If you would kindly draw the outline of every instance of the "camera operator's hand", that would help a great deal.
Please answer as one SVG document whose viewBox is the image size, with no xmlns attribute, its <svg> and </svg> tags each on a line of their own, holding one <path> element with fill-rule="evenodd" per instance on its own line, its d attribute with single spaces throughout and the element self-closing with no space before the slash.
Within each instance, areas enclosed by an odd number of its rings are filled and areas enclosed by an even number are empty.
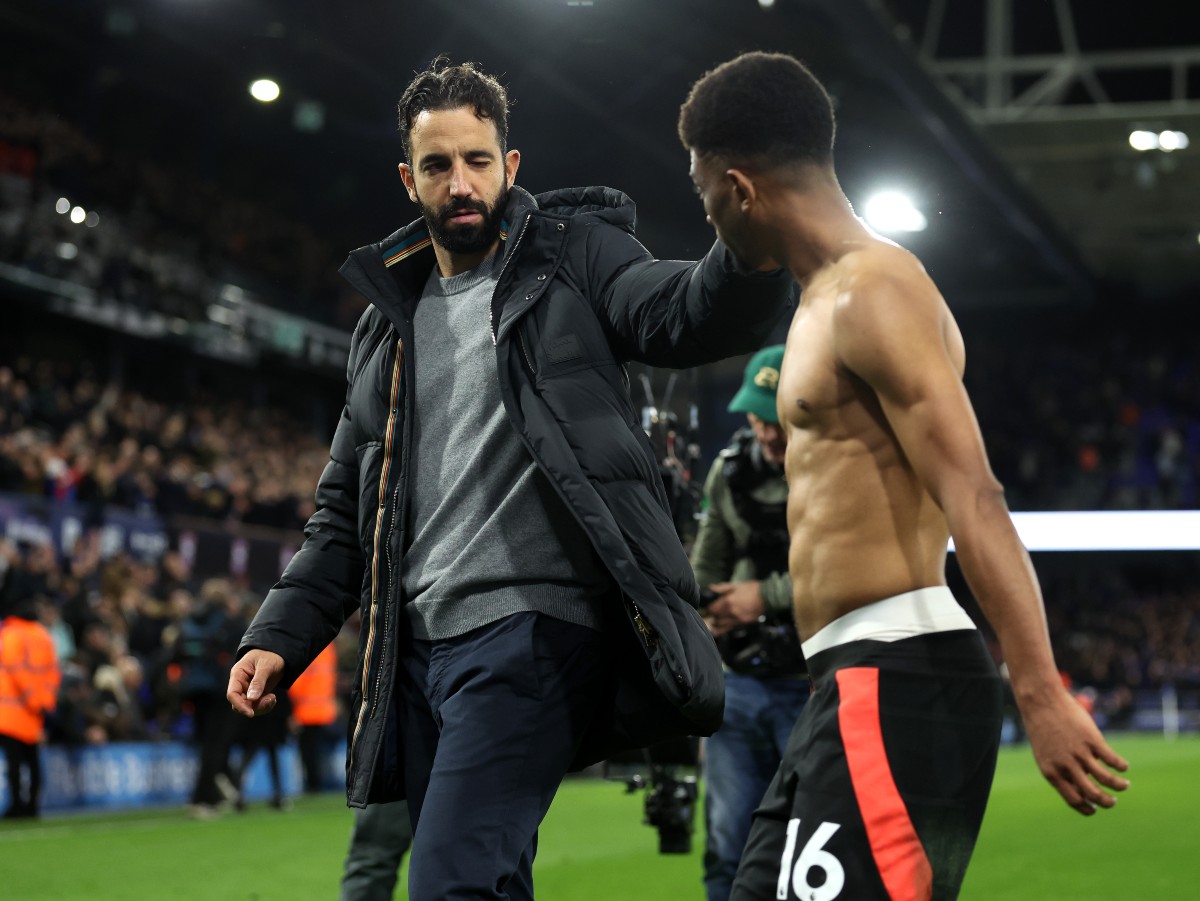
<svg viewBox="0 0 1200 901">
<path fill-rule="evenodd" d="M 761 584 L 758 580 L 738 583 L 715 583 L 708 587 L 719 596 L 707 606 L 704 612 L 705 618 L 713 635 L 720 636 L 736 626 L 756 622 L 764 615 L 765 607 L 761 592 Z"/>
</svg>

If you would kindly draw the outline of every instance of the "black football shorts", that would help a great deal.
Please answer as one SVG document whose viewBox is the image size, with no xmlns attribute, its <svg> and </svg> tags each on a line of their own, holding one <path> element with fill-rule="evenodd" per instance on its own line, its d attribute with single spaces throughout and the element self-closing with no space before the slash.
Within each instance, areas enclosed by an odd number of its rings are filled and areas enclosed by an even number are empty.
<svg viewBox="0 0 1200 901">
<path fill-rule="evenodd" d="M 807 662 L 816 687 L 791 735 L 784 759 L 757 812 L 730 901 L 921 901 L 956 898 L 979 831 L 995 768 L 1002 715 L 1001 682 L 979 634 L 974 629 L 933 633 L 892 641 L 858 640 L 821 651 Z"/>
</svg>

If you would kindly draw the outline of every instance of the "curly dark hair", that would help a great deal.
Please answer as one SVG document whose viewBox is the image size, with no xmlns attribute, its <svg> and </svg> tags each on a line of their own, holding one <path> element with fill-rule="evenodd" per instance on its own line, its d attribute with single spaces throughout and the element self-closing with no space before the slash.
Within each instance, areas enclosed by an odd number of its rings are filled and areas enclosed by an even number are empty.
<svg viewBox="0 0 1200 901">
<path fill-rule="evenodd" d="M 483 72 L 475 63 L 467 62 L 454 66 L 446 56 L 438 56 L 428 69 L 416 75 L 404 92 L 398 103 L 399 126 L 406 162 L 412 163 L 410 136 L 413 123 L 420 113 L 425 111 L 471 107 L 479 118 L 491 120 L 495 126 L 502 152 L 506 151 L 509 101 L 506 90 L 497 79 Z"/>
<path fill-rule="evenodd" d="M 712 154 L 771 167 L 795 163 L 831 164 L 835 127 L 833 109 L 829 94 L 809 69 L 790 55 L 750 51 L 724 63 L 704 75 L 693 86 L 679 113 L 678 132 L 684 147 L 699 154 Z"/>
</svg>

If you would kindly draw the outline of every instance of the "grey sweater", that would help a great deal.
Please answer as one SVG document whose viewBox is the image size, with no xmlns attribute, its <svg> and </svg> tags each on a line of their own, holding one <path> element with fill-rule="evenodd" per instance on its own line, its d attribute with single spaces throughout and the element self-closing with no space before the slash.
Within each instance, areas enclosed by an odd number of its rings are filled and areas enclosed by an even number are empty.
<svg viewBox="0 0 1200 901">
<path fill-rule="evenodd" d="M 416 414 L 410 464 L 408 543 L 404 552 L 402 581 L 408 617 L 416 638 L 441 639 L 456 636 L 516 612 L 533 611 L 599 629 L 599 600 L 611 583 L 591 544 L 535 463 L 510 423 L 500 397 L 489 310 L 501 267 L 501 253 L 472 270 L 443 280 L 434 267 L 413 317 Z"/>
</svg>

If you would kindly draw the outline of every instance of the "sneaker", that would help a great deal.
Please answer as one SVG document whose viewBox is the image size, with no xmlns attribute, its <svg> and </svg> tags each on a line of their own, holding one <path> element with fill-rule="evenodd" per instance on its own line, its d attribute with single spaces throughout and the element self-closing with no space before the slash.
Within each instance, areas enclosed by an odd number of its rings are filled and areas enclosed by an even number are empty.
<svg viewBox="0 0 1200 901">
<path fill-rule="evenodd" d="M 198 820 L 211 820 L 221 817 L 221 811 L 216 805 L 206 804 L 188 804 L 185 808 L 189 817 Z"/>
<path fill-rule="evenodd" d="M 236 806 L 242 797 L 240 792 L 228 775 L 224 773 L 218 773 L 214 778 L 215 785 L 222 797 L 222 803 L 227 806 L 232 805 Z"/>
</svg>

